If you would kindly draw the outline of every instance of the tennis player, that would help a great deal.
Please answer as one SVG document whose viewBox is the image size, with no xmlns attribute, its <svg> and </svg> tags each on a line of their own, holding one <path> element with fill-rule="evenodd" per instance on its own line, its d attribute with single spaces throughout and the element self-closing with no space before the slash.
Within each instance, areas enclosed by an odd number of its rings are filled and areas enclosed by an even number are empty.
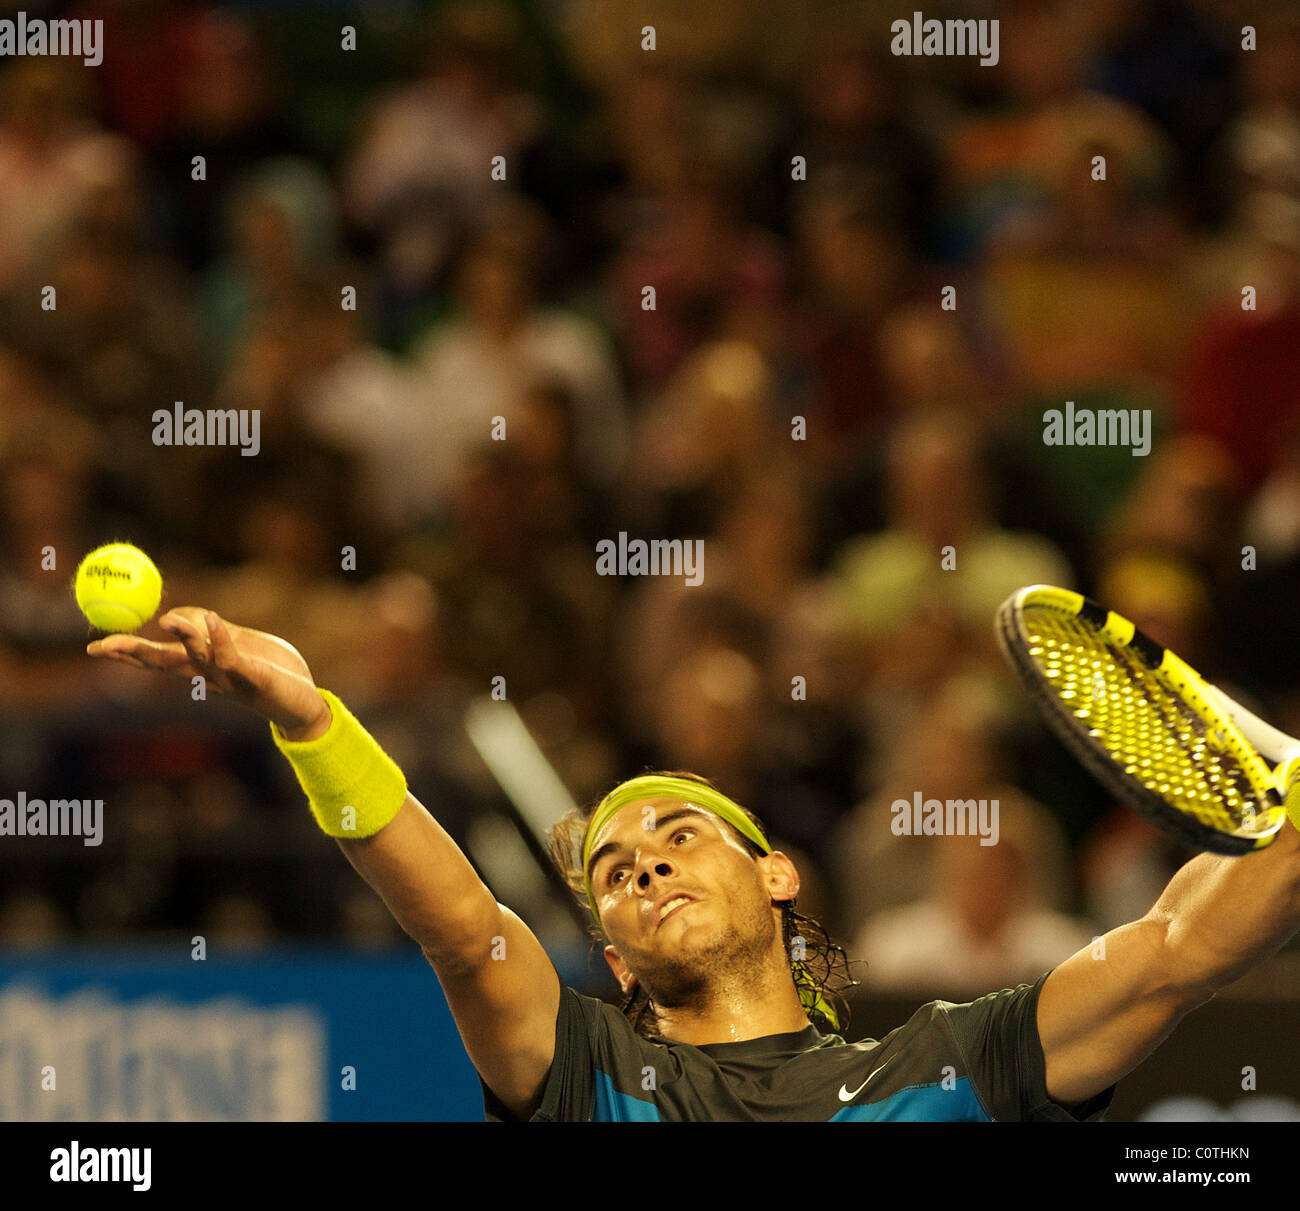
<svg viewBox="0 0 1300 1211">
<path fill-rule="evenodd" d="M 833 949 L 794 908 L 800 877 L 789 857 L 772 850 L 755 818 L 704 782 L 680 775 L 650 775 L 619 786 L 589 814 L 556 828 L 554 849 L 606 942 L 604 954 L 627 999 L 626 1012 L 564 987 L 538 940 L 514 912 L 499 904 L 437 821 L 408 792 L 401 772 L 335 696 L 315 686 L 303 657 L 283 639 L 226 622 L 209 611 L 184 606 L 160 619 L 173 643 L 116 634 L 88 645 L 90 654 L 189 678 L 196 676 L 270 720 L 273 740 L 294 767 L 317 822 L 379 895 L 433 966 L 480 1080 L 488 1120 L 809 1120 L 1086 1121 L 1103 1117 L 1117 1082 L 1153 1051 L 1183 1017 L 1278 948 L 1300 925 L 1300 846 L 1296 809 L 1275 844 L 1245 859 L 1200 855 L 1180 870 L 1147 916 L 1112 931 L 1034 982 L 959 1005 L 933 1001 L 881 1040 L 848 1044 L 837 1032 Z"/>
</svg>

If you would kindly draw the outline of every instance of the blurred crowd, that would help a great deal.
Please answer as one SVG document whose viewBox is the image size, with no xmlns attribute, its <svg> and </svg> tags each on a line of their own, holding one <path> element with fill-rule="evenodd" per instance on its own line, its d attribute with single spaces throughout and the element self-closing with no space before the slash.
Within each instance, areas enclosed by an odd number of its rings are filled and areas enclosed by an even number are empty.
<svg viewBox="0 0 1300 1211">
<path fill-rule="evenodd" d="M 598 0 L 466 0 L 357 9 L 358 50 L 339 50 L 340 24 L 296 6 L 84 0 L 69 15 L 105 21 L 103 66 L 51 58 L 5 60 L 0 81 L 0 793 L 104 798 L 104 846 L 0 840 L 0 942 L 204 935 L 233 946 L 298 936 L 386 946 L 399 937 L 381 904 L 316 832 L 263 724 L 178 682 L 91 660 L 68 584 L 81 553 L 118 537 L 150 550 L 166 577 L 165 605 L 198 604 L 290 640 L 402 765 L 415 793 L 480 862 L 505 800 L 464 734 L 463 713 L 496 679 L 580 802 L 647 767 L 693 770 L 756 811 L 805 876 L 799 908 L 822 916 L 867 984 L 962 996 L 1039 974 L 1102 931 L 1145 912 L 1187 854 L 1110 800 L 1044 731 L 994 644 L 993 611 L 1014 588 L 1045 581 L 1096 595 L 1293 733 L 1300 731 L 1300 629 L 1290 623 L 1300 571 L 1300 28 L 1284 7 L 1201 0 L 930 4 L 925 14 L 1001 18 L 1001 62 L 890 56 L 887 5 L 710 0 L 701 6 Z M 1152 410 L 1153 450 L 1044 445 L 1043 411 L 1076 406 Z M 596 575 L 595 543 L 618 536 L 703 540 L 703 581 Z M 914 797 L 999 801 L 1000 843 L 895 835 L 891 804 Z M 155 446 L 153 412 L 185 407 L 260 410 L 261 449 Z M 511 901 L 529 921 L 551 910 Z"/>
</svg>

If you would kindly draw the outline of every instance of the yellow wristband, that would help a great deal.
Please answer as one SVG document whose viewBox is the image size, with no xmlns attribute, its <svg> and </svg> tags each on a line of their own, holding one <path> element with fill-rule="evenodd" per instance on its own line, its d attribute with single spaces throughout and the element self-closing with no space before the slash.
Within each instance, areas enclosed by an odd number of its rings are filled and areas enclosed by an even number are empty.
<svg viewBox="0 0 1300 1211">
<path fill-rule="evenodd" d="M 335 695 L 323 688 L 320 692 L 333 714 L 331 724 L 325 735 L 309 741 L 289 741 L 282 736 L 275 724 L 270 724 L 274 743 L 289 761 L 309 801 L 310 808 L 321 830 L 332 837 L 355 840 L 375 834 L 396 816 L 406 797 L 407 783 L 401 770 Z"/>
</svg>

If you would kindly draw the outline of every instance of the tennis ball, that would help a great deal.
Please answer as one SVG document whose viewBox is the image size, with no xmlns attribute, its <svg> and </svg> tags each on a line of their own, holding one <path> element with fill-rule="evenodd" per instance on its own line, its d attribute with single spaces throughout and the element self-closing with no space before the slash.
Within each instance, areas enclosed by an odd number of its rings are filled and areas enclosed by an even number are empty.
<svg viewBox="0 0 1300 1211">
<path fill-rule="evenodd" d="M 108 632 L 128 632 L 137 630 L 155 614 L 161 601 L 162 581 L 159 571 L 150 558 L 138 548 L 126 543 L 114 543 L 100 547 L 86 555 L 78 567 L 75 578 L 75 596 L 79 608 L 94 627 Z"/>
</svg>

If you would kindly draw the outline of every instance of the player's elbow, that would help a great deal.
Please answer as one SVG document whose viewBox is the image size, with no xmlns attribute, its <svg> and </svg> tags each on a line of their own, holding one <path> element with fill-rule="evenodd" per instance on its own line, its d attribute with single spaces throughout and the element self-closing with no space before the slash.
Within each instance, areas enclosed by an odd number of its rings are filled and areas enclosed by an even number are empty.
<svg viewBox="0 0 1300 1211">
<path fill-rule="evenodd" d="M 1241 974 L 1240 959 L 1217 948 L 1201 933 L 1191 928 L 1179 914 L 1161 909 L 1158 904 L 1147 917 L 1155 941 L 1149 974 L 1154 985 L 1164 997 L 1177 1004 L 1181 1015 L 1207 1003 L 1215 994 Z"/>
<path fill-rule="evenodd" d="M 415 938 L 427 960 L 439 971 L 475 970 L 504 939 L 504 919 L 501 906 L 489 895 L 482 900 L 466 906 L 458 913 L 440 913 L 437 922 L 422 930 Z"/>
</svg>

